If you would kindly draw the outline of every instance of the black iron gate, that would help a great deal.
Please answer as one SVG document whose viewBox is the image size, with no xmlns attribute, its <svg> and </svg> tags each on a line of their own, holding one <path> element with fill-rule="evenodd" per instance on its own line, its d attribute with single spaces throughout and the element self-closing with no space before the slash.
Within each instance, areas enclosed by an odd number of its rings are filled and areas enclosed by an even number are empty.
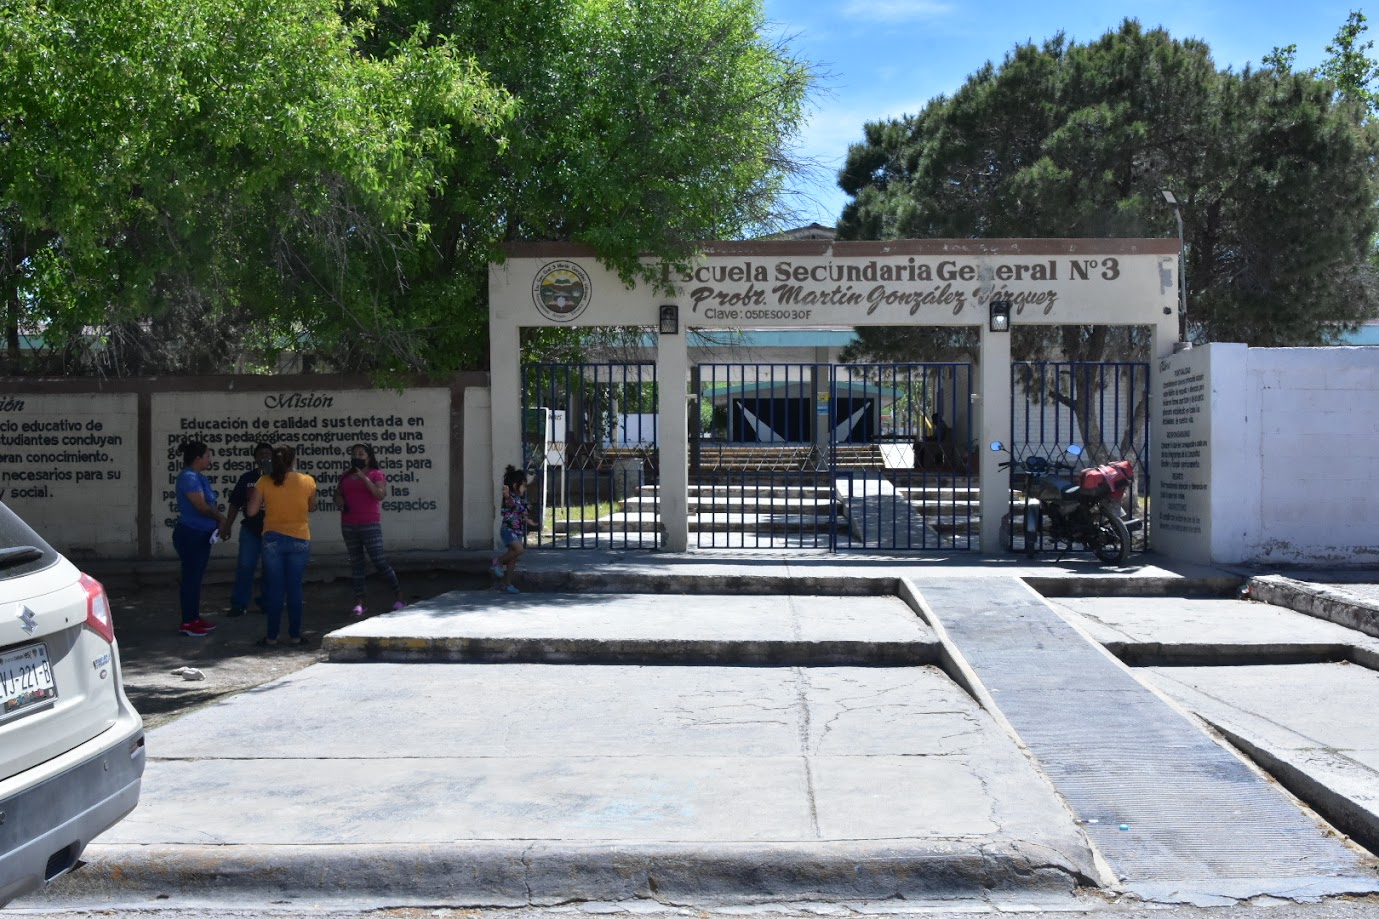
<svg viewBox="0 0 1379 919">
<path fill-rule="evenodd" d="M 837 365 L 822 363 L 699 364 L 691 370 L 688 442 L 690 544 L 701 548 L 870 550 L 975 549 L 978 543 L 971 366 L 957 363 Z M 543 525 L 531 538 L 540 546 L 562 548 L 656 548 L 664 543 L 658 500 L 659 445 L 657 381 L 653 363 L 526 364 L 523 369 L 523 462 L 533 474 L 532 498 Z"/>
<path fill-rule="evenodd" d="M 833 368 L 834 392 L 840 407 L 832 431 L 832 471 L 840 508 L 846 519 L 846 539 L 839 539 L 838 550 L 974 549 L 978 544 L 976 509 L 981 505 L 975 478 L 975 421 L 972 411 L 972 377 L 970 365 L 955 363 L 838 365 Z"/>
<path fill-rule="evenodd" d="M 1149 510 L 1145 497 L 1149 492 L 1149 364 L 1141 362 L 1026 362 L 1012 364 L 1010 455 L 1020 462 L 1032 457 L 1089 467 L 1116 460 L 1129 460 L 1135 469 L 1135 480 L 1124 501 L 1124 511 L 1145 521 L 1134 535 L 1137 549 L 1146 547 L 1149 529 Z M 1012 511 L 1024 505 L 1023 476 L 1013 472 L 1010 483 Z M 1024 550 L 1022 527 L 1003 527 L 1008 549 Z M 1076 461 L 1065 452 L 1075 442 L 1085 449 Z"/>
<path fill-rule="evenodd" d="M 824 548 L 836 551 L 856 550 L 969 549 L 977 545 L 973 510 L 978 504 L 973 475 L 970 366 L 963 364 L 898 364 L 735 363 L 698 365 L 691 371 L 690 520 L 692 544 L 706 548 Z"/>
<path fill-rule="evenodd" d="M 533 507 L 540 512 L 541 528 L 529 537 L 542 546 L 572 548 L 656 548 L 662 541 L 657 499 L 658 451 L 658 395 L 655 363 L 526 364 L 522 369 L 523 461 L 532 475 Z"/>
</svg>

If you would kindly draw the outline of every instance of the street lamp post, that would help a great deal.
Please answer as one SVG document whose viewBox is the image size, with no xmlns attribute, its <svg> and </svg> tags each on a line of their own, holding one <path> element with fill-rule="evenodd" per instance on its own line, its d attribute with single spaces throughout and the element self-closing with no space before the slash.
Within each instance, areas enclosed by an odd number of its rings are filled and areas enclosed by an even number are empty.
<svg viewBox="0 0 1379 919">
<path fill-rule="evenodd" d="M 1180 332 L 1179 343 L 1185 346 L 1188 341 L 1187 334 L 1187 267 L 1185 245 L 1184 227 L 1180 206 L 1173 192 L 1167 189 L 1162 189 L 1161 193 L 1165 201 L 1173 210 L 1176 217 L 1180 252 L 1179 281 L 1179 304 Z"/>
</svg>

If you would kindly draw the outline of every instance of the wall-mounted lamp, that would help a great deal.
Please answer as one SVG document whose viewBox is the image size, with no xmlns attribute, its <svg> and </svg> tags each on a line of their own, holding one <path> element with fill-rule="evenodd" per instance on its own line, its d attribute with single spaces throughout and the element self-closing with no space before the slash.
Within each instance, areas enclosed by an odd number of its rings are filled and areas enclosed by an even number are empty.
<svg viewBox="0 0 1379 919">
<path fill-rule="evenodd" d="M 1010 332 L 1011 310 L 1012 305 L 1010 301 L 991 301 L 989 305 L 990 315 L 990 332 Z"/>
<path fill-rule="evenodd" d="M 678 334 L 678 306 L 674 304 L 660 305 L 659 316 L 659 330 L 662 335 L 673 335 Z"/>
<path fill-rule="evenodd" d="M 1172 209 L 1176 217 L 1179 245 L 1179 298 L 1180 342 L 1187 342 L 1187 269 L 1184 228 L 1180 204 L 1173 192 L 1167 189 L 1162 189 L 1161 194 L 1164 200 Z"/>
</svg>

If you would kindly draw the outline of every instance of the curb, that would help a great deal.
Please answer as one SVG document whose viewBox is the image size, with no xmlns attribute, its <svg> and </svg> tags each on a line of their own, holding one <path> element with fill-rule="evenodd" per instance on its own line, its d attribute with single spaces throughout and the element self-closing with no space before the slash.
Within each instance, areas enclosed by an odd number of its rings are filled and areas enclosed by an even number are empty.
<svg viewBox="0 0 1379 919">
<path fill-rule="evenodd" d="M 1043 597 L 1150 596 L 1180 597 L 1185 596 L 1212 597 L 1231 597 L 1237 594 L 1243 582 L 1242 577 L 1231 575 L 1179 577 L 1119 575 L 1074 575 L 1054 576 L 1026 575 L 1019 578 Z"/>
<path fill-rule="evenodd" d="M 1108 651 L 1127 666 L 1134 667 L 1291 665 L 1306 664 L 1336 663 L 1354 660 L 1355 650 L 1351 645 L 1336 643 L 1280 644 L 1243 644 L 1178 642 L 1174 643 L 1136 641 L 1099 641 Z"/>
<path fill-rule="evenodd" d="M 107 907 L 156 901 L 159 908 L 232 898 L 246 902 L 325 900 L 386 896 L 390 903 L 468 907 L 548 906 L 577 901 L 645 900 L 666 904 L 969 898 L 994 892 L 1067 894 L 1095 883 L 1081 868 L 1047 847 L 1014 843 L 991 846 L 956 841 L 915 848 L 882 844 L 647 844 L 473 843 L 436 845 L 225 846 L 90 846 L 80 868 L 43 892 L 14 903 L 20 909 L 44 905 L 69 909 L 89 904 Z"/>
<path fill-rule="evenodd" d="M 1305 766 L 1294 762 L 1290 754 L 1271 751 L 1258 739 L 1245 736 L 1244 731 L 1227 725 L 1212 717 L 1200 716 L 1243 754 L 1331 824 L 1371 852 L 1379 851 L 1379 815 L 1371 808 L 1309 774 Z"/>
<path fill-rule="evenodd" d="M 795 667 L 799 666 L 906 667 L 938 664 L 942 656 L 938 642 L 794 641 L 744 640 L 699 640 L 487 637 L 359 636 L 330 633 L 323 638 L 321 647 L 329 661 L 454 662 L 573 664 L 741 666 Z"/>
<path fill-rule="evenodd" d="M 1357 630 L 1369 636 L 1379 638 L 1379 605 L 1348 595 L 1344 591 L 1308 583 L 1277 575 L 1249 577 L 1247 585 L 1251 598 L 1286 608 Z"/>
<path fill-rule="evenodd" d="M 587 593 L 684 594 L 690 595 L 727 594 L 769 596 L 895 596 L 898 590 L 899 579 L 895 575 L 819 576 L 710 573 L 696 574 L 648 572 L 571 570 L 559 571 L 529 570 L 518 574 L 524 589 L 544 593 L 578 592 Z"/>
<path fill-rule="evenodd" d="M 518 574 L 523 590 L 545 593 L 573 592 L 596 593 L 684 594 L 689 595 L 720 594 L 795 596 L 815 595 L 834 596 L 899 596 L 901 575 L 768 575 L 709 573 L 700 574 L 585 570 L 558 571 L 530 570 Z M 993 577 L 1017 577 L 1043 596 L 1236 596 L 1243 579 L 1234 575 L 1186 577 L 1119 575 L 1087 576 L 1083 575 L 1037 576 L 993 572 Z M 914 582 L 922 590 L 923 579 Z"/>
</svg>

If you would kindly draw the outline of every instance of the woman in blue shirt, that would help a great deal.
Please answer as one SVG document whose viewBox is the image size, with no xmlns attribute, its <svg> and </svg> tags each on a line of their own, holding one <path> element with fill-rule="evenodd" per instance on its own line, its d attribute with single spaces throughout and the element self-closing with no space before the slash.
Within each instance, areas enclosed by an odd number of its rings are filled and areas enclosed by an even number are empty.
<svg viewBox="0 0 1379 919">
<path fill-rule="evenodd" d="M 202 584 L 209 560 L 213 536 L 217 535 L 225 517 L 216 506 L 216 494 L 204 473 L 211 463 L 212 455 L 207 445 L 199 441 L 187 441 L 182 444 L 183 467 L 176 480 L 176 492 L 179 514 L 173 533 L 173 543 L 181 562 L 180 606 L 182 623 L 179 630 L 181 634 L 194 637 L 205 637 L 216 627 L 201 618 L 199 609 Z"/>
</svg>

